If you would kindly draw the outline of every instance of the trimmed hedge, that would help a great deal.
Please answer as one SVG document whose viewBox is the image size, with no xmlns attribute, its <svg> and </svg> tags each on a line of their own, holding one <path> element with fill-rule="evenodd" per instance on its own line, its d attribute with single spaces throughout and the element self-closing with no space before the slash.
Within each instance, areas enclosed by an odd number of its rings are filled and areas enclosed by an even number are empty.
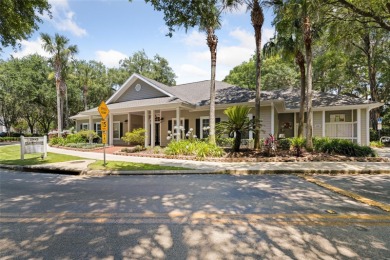
<svg viewBox="0 0 390 260">
<path fill-rule="evenodd" d="M 0 142 L 15 142 L 20 141 L 20 137 L 0 137 Z"/>
<path fill-rule="evenodd" d="M 340 139 L 318 138 L 314 138 L 313 143 L 314 149 L 319 152 L 322 152 L 332 154 L 338 154 L 347 156 L 360 157 L 377 157 L 376 153 L 371 147 L 367 146 L 361 146 L 350 141 L 351 140 Z"/>
</svg>

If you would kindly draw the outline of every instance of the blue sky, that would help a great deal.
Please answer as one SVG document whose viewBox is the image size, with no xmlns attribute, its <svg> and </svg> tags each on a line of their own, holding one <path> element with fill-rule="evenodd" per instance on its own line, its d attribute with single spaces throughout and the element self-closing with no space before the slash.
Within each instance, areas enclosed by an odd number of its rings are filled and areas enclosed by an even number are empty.
<svg viewBox="0 0 390 260">
<path fill-rule="evenodd" d="M 52 35 L 58 33 L 70 39 L 70 43 L 78 46 L 79 52 L 76 57 L 77 59 L 96 60 L 103 62 L 107 67 L 118 67 L 119 61 L 131 55 L 135 52 L 143 49 L 151 59 L 156 53 L 167 59 L 177 76 L 176 80 L 178 84 L 210 79 L 210 54 L 205 40 L 206 36 L 195 28 L 187 31 L 180 29 L 176 31 L 172 38 L 165 36 L 167 32 L 162 13 L 154 11 L 153 7 L 140 0 L 135 0 L 131 3 L 127 0 L 48 0 L 52 6 L 53 19 L 43 16 L 44 21 L 40 26 L 39 30 L 32 35 L 28 40 L 21 42 L 21 49 L 16 52 L 7 47 L 1 55 L 2 60 L 11 56 L 20 57 L 34 53 L 38 53 L 44 56 L 48 56 L 42 49 L 39 33 L 43 32 Z M 216 32 L 219 39 L 217 57 L 217 80 L 222 80 L 232 68 L 249 59 L 255 49 L 253 28 L 250 22 L 250 13 L 243 7 L 232 13 L 223 15 L 222 28 Z M 272 19 L 272 9 L 265 9 L 265 23 L 263 27 L 263 45 L 275 32 L 271 25 Z"/>
</svg>

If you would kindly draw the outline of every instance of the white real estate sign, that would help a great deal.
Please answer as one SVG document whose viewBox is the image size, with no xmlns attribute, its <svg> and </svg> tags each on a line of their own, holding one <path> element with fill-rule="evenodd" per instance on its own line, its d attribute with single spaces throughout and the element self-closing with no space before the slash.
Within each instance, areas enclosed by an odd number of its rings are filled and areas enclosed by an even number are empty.
<svg viewBox="0 0 390 260">
<path fill-rule="evenodd" d="M 21 157 L 22 161 L 24 158 L 24 154 L 38 153 L 42 153 L 44 157 L 47 157 L 47 136 L 39 137 L 27 137 L 21 136 L 20 141 L 21 139 Z"/>
</svg>

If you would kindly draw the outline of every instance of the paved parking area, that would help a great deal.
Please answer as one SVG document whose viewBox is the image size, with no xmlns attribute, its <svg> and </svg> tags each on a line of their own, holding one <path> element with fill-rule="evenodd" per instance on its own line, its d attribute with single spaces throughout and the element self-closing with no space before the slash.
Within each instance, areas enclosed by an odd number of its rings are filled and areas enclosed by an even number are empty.
<svg viewBox="0 0 390 260">
<path fill-rule="evenodd" d="M 345 190 L 355 193 L 359 195 L 370 199 L 376 201 L 390 205 L 390 175 L 386 174 L 375 175 L 361 174 L 359 175 L 314 175 L 315 178 L 326 183 Z"/>
</svg>

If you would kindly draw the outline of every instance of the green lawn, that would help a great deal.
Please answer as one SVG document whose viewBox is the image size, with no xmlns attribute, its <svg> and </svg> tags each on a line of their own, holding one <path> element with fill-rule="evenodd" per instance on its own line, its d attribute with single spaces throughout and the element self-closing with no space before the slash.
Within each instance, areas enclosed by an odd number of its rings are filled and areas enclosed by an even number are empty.
<svg viewBox="0 0 390 260">
<path fill-rule="evenodd" d="M 84 158 L 79 157 L 75 156 L 52 153 L 48 153 L 47 159 L 41 160 L 41 154 L 26 154 L 24 160 L 20 159 L 20 145 L 8 145 L 6 146 L 0 146 L 0 164 L 15 165 L 35 165 L 49 163 L 62 162 L 76 160 L 83 160 Z M 188 168 L 155 165 L 151 164 L 138 163 L 124 162 L 112 161 L 108 161 L 106 167 L 103 166 L 103 161 L 99 160 L 89 165 L 89 169 L 94 170 L 111 170 L 126 171 L 149 170 L 188 170 Z"/>
<path fill-rule="evenodd" d="M 165 166 L 155 165 L 151 164 L 137 163 L 128 162 L 112 161 L 108 161 L 106 167 L 103 166 L 103 162 L 104 161 L 100 160 L 89 165 L 88 168 L 92 170 L 110 170 L 127 171 L 148 170 L 189 170 L 191 169 L 181 167 Z"/>
<path fill-rule="evenodd" d="M 52 153 L 48 153 L 46 159 L 42 160 L 41 158 L 41 154 L 37 153 L 38 154 L 25 154 L 25 159 L 23 160 L 20 159 L 20 145 L 8 145 L 0 147 L 0 164 L 15 165 L 35 165 L 49 163 L 62 162 L 76 160 L 80 160 L 84 158 L 75 156 L 67 155 Z"/>
</svg>

